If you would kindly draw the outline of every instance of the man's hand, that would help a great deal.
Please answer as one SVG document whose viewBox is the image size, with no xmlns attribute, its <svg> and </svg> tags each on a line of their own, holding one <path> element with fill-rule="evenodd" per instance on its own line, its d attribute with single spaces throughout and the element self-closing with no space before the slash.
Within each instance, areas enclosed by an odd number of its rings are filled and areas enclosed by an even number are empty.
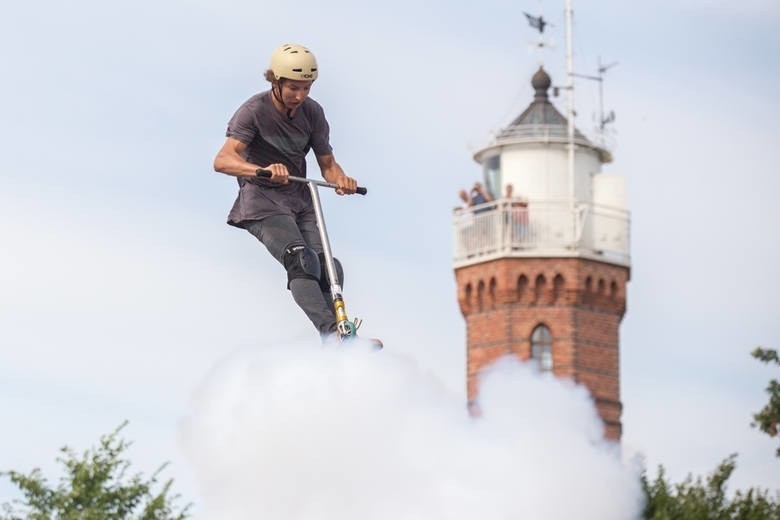
<svg viewBox="0 0 780 520">
<path fill-rule="evenodd" d="M 342 173 L 334 182 L 339 187 L 335 190 L 337 194 L 341 195 L 348 194 L 354 194 L 356 190 L 357 186 L 357 182 L 354 178 L 349 177 Z"/>
<path fill-rule="evenodd" d="M 271 172 L 271 176 L 269 179 L 273 182 L 281 184 L 288 184 L 289 173 L 285 165 L 278 163 L 277 163 L 266 166 L 264 169 Z"/>
<path fill-rule="evenodd" d="M 336 193 L 340 195 L 348 194 L 352 194 L 356 192 L 357 184 L 356 180 L 346 175 L 339 164 L 336 161 L 334 156 L 331 153 L 330 155 L 316 156 L 319 165 L 324 179 L 329 182 L 337 185 Z"/>
</svg>

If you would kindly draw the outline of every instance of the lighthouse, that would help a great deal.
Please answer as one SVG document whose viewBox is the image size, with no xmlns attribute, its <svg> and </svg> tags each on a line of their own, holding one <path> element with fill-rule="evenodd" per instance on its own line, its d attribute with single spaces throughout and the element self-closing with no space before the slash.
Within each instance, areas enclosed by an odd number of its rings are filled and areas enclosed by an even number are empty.
<svg viewBox="0 0 780 520">
<path fill-rule="evenodd" d="M 480 372 L 499 357 L 511 355 L 534 364 L 538 369 L 587 387 L 604 424 L 604 437 L 618 441 L 621 436 L 621 414 L 619 356 L 619 327 L 626 308 L 626 288 L 630 277 L 629 222 L 623 176 L 602 172 L 602 166 L 613 161 L 609 151 L 568 126 L 569 122 L 550 101 L 552 80 L 541 65 L 531 79 L 534 97 L 526 109 L 473 156 L 482 169 L 482 183 L 492 201 L 455 210 L 453 263 L 459 306 L 465 320 L 467 347 L 467 393 L 470 405 L 478 401 Z"/>
</svg>

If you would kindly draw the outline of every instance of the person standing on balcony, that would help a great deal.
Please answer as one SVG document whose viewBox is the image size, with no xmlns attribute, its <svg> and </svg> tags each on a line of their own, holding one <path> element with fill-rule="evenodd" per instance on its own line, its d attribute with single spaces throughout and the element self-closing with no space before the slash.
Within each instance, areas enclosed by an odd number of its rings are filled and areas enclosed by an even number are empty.
<svg viewBox="0 0 780 520">
<path fill-rule="evenodd" d="M 468 193 L 464 188 L 459 191 L 459 197 L 462 202 L 461 206 L 457 207 L 455 211 L 465 212 L 473 205 L 472 200 Z"/>
<path fill-rule="evenodd" d="M 469 194 L 464 188 L 459 191 L 459 197 L 462 202 L 460 206 L 456 207 L 454 211 L 456 216 L 456 228 L 458 232 L 458 247 L 462 250 L 468 250 L 472 244 L 474 216 L 472 209 L 473 201 Z"/>
<path fill-rule="evenodd" d="M 513 195 L 513 185 L 508 183 L 505 188 L 504 200 L 502 205 L 505 212 L 505 217 L 504 221 L 509 231 L 508 235 L 513 246 L 525 240 L 528 223 L 528 200 L 526 197 Z"/>
<path fill-rule="evenodd" d="M 470 196 L 471 205 L 474 206 L 481 205 L 494 200 L 492 195 L 484 190 L 482 185 L 480 182 L 476 182 L 473 187 L 471 191 Z M 475 213 L 482 213 L 491 209 L 489 208 L 480 208 L 476 210 L 475 209 Z"/>
</svg>

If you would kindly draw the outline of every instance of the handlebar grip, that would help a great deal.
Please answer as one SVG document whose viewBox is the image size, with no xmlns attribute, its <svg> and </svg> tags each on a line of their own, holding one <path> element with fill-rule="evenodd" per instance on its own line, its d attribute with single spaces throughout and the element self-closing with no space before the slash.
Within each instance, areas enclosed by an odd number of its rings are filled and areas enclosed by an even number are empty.
<svg viewBox="0 0 780 520">
<path fill-rule="evenodd" d="M 270 170 L 267 170 L 262 168 L 258 168 L 255 172 L 255 176 L 265 178 L 270 178 L 272 174 Z"/>
<path fill-rule="evenodd" d="M 358 194 L 365 195 L 367 194 L 367 189 L 364 187 L 357 187 L 356 189 L 356 193 Z"/>
</svg>

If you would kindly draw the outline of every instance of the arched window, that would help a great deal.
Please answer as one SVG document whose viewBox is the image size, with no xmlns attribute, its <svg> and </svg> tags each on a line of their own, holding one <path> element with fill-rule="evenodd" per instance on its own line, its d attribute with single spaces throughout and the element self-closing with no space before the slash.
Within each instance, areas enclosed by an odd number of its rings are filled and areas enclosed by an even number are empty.
<svg viewBox="0 0 780 520">
<path fill-rule="evenodd" d="M 542 299 L 545 295 L 546 285 L 546 280 L 545 275 L 541 274 L 537 276 L 535 281 L 534 294 L 535 301 L 534 303 L 538 305 L 542 303 Z"/>
<path fill-rule="evenodd" d="M 496 289 L 497 283 L 495 278 L 491 278 L 489 285 L 489 289 L 490 309 L 495 309 L 496 305 Z"/>
<path fill-rule="evenodd" d="M 556 304 L 561 300 L 564 290 L 564 280 L 561 274 L 557 274 L 554 278 L 553 283 L 553 300 Z"/>
<path fill-rule="evenodd" d="M 521 303 L 525 303 L 527 296 L 528 279 L 524 273 L 518 278 L 517 287 L 517 301 Z"/>
<path fill-rule="evenodd" d="M 552 371 L 553 366 L 552 349 L 552 336 L 549 328 L 540 324 L 533 331 L 531 335 L 531 355 L 533 360 L 535 360 L 540 371 Z"/>
<path fill-rule="evenodd" d="M 591 276 L 587 276 L 585 282 L 585 292 L 584 297 L 583 299 L 584 303 L 590 303 L 592 300 L 592 285 L 593 285 Z"/>
<path fill-rule="evenodd" d="M 485 286 L 484 281 L 480 280 L 477 287 L 477 312 L 483 312 L 484 308 Z"/>
</svg>

